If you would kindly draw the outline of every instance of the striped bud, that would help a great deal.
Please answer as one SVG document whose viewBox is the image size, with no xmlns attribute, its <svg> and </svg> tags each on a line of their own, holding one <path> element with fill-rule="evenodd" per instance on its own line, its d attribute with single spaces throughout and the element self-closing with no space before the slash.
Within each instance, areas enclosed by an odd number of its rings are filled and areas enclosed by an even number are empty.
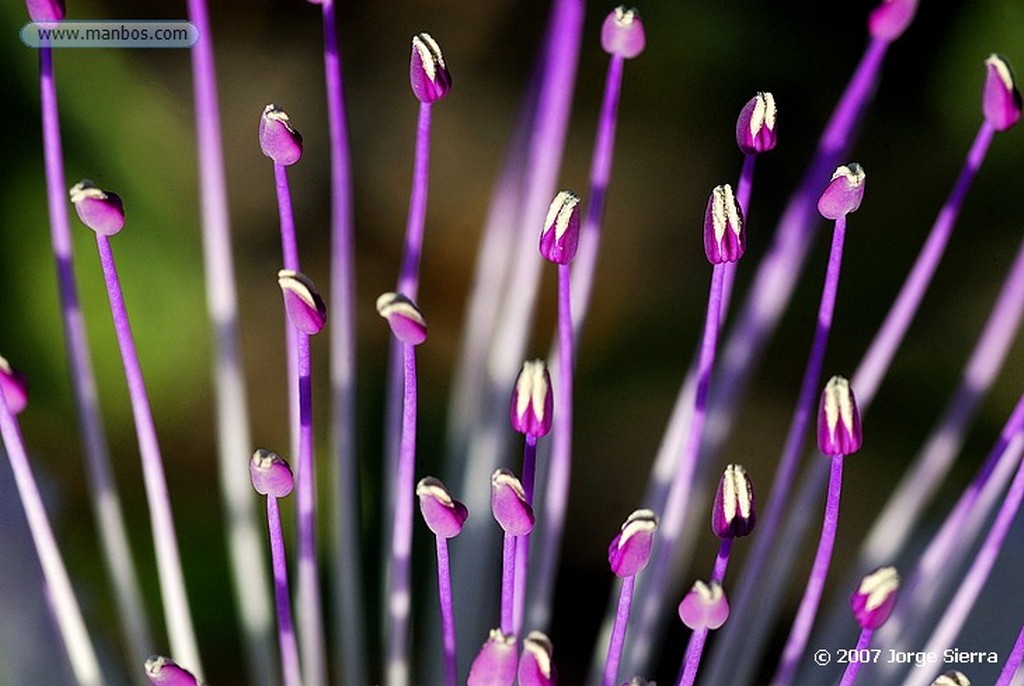
<svg viewBox="0 0 1024 686">
<path fill-rule="evenodd" d="M 848 380 L 840 376 L 833 376 L 828 382 L 821 396 L 818 417 L 818 446 L 820 451 L 826 455 L 848 455 L 858 451 L 862 443 L 862 428 L 855 397 Z"/>
<path fill-rule="evenodd" d="M 833 174 L 829 183 L 820 197 L 817 206 L 819 213 L 827 219 L 834 220 L 853 212 L 859 208 L 864 194 L 865 173 L 862 167 L 855 162 L 838 167 Z"/>
<path fill-rule="evenodd" d="M 447 68 L 439 46 L 432 36 L 427 33 L 420 33 L 412 38 L 412 48 L 410 62 L 410 83 L 415 96 L 423 103 L 432 103 L 445 97 L 451 88 L 452 84 L 451 75 Z"/>
<path fill-rule="evenodd" d="M 264 495 L 282 498 L 290 494 L 294 486 L 294 476 L 288 463 L 276 453 L 263 449 L 257 449 L 250 460 L 249 468 L 251 480 L 254 488 L 260 495 Z"/>
<path fill-rule="evenodd" d="M 538 438 L 547 435 L 551 431 L 553 415 L 553 400 L 550 375 L 543 360 L 525 361 L 512 394 L 510 406 L 510 420 L 513 428 L 520 433 Z"/>
<path fill-rule="evenodd" d="M 712 530 L 719 539 L 728 539 L 747 536 L 752 532 L 756 523 L 755 501 L 752 485 L 746 470 L 740 465 L 731 464 L 727 466 L 721 478 L 716 493 L 712 513 Z"/>
<path fill-rule="evenodd" d="M 427 328 L 425 320 L 422 314 L 415 304 L 405 296 L 397 293 L 385 293 L 378 297 L 376 304 L 378 313 L 387 320 L 393 334 L 400 342 L 415 345 L 422 344 L 427 338 Z"/>
<path fill-rule="evenodd" d="M 287 166 L 293 165 L 301 158 L 303 150 L 302 136 L 292 125 L 290 119 L 286 113 L 275 104 L 267 104 L 260 119 L 258 136 L 261 149 L 265 156 L 272 159 L 275 163 Z"/>
<path fill-rule="evenodd" d="M 301 332 L 308 335 L 313 335 L 321 331 L 327 320 L 327 309 L 314 282 L 307 276 L 299 272 L 283 269 L 278 272 L 278 282 L 283 292 L 286 312 L 293 326 Z"/>
<path fill-rule="evenodd" d="M 76 212 L 83 223 L 98 234 L 104 236 L 112 236 L 116 234 L 124 227 L 125 217 L 123 205 L 121 198 L 112 192 L 100 190 L 90 180 L 82 180 L 70 189 L 69 193 L 71 202 L 75 206 Z"/>
<path fill-rule="evenodd" d="M 776 146 L 777 138 L 775 129 L 776 123 L 776 106 L 773 94 L 769 92 L 759 92 L 748 101 L 741 111 L 737 121 L 736 130 L 737 145 L 744 154 L 755 154 L 770 151 Z"/>
<path fill-rule="evenodd" d="M 464 504 L 453 499 L 445 486 L 439 479 L 432 477 L 426 477 L 417 484 L 416 493 L 419 499 L 421 513 L 428 527 L 437 537 L 446 539 L 456 537 L 461 531 L 463 526 L 469 515 L 468 510 Z"/>
<path fill-rule="evenodd" d="M 627 519 L 609 546 L 608 557 L 612 570 L 617 576 L 624 578 L 636 575 L 646 567 L 650 559 L 654 535 L 659 522 L 658 518 L 651 510 L 641 509 L 633 512 Z"/>
<path fill-rule="evenodd" d="M 563 265 L 569 264 L 577 253 L 580 229 L 579 195 L 567 190 L 561 190 L 550 205 L 540 237 L 539 248 L 541 255 L 551 262 Z"/>
<path fill-rule="evenodd" d="M 527 501 L 524 489 L 520 481 L 513 473 L 506 469 L 498 469 L 491 476 L 491 498 L 492 514 L 505 533 L 512 536 L 523 536 L 528 534 L 532 531 L 535 521 L 533 508 Z"/>
<path fill-rule="evenodd" d="M 1001 131 L 1007 130 L 1015 124 L 1021 116 L 1022 104 L 1021 94 L 1017 87 L 1013 71 L 1008 62 L 1002 55 L 992 54 L 985 60 L 986 72 L 986 78 L 983 93 L 983 111 L 985 118 L 996 130 Z"/>
<path fill-rule="evenodd" d="M 518 680 L 519 686 L 554 686 L 557 682 L 557 676 L 552 659 L 553 649 L 551 642 L 546 635 L 538 631 L 531 631 L 524 641 L 524 647 L 519 661 L 518 672 Z"/>
<path fill-rule="evenodd" d="M 900 582 L 899 575 L 894 567 L 888 566 L 879 568 L 864 577 L 857 589 L 851 597 L 851 608 L 861 628 L 874 630 L 883 625 L 892 612 Z"/>
<path fill-rule="evenodd" d="M 704 221 L 704 243 L 707 259 L 714 265 L 737 261 L 745 253 L 745 229 L 741 209 L 730 184 L 724 184 L 714 188 L 708 199 Z"/>
</svg>

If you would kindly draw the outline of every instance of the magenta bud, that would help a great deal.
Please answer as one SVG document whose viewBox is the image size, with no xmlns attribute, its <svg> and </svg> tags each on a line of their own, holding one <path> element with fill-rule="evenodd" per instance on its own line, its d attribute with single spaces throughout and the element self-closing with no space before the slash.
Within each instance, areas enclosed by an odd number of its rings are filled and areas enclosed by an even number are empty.
<svg viewBox="0 0 1024 686">
<path fill-rule="evenodd" d="M 651 510 L 642 509 L 632 512 L 608 547 L 608 558 L 612 571 L 619 577 L 624 578 L 636 575 L 646 567 L 650 559 L 654 534 L 659 522 L 658 518 Z"/>
<path fill-rule="evenodd" d="M 561 190 L 550 205 L 540 237 L 539 249 L 542 256 L 553 263 L 567 265 L 577 253 L 580 229 L 579 196 L 569 190 Z"/>
<path fill-rule="evenodd" d="M 713 580 L 710 585 L 698 580 L 682 600 L 678 608 L 679 617 L 687 627 L 693 630 L 706 629 L 715 630 L 722 626 L 729 617 L 729 606 L 721 585 Z"/>
<path fill-rule="evenodd" d="M 627 682 L 623 682 L 622 686 L 656 686 L 654 682 L 651 682 L 639 676 L 635 676 L 628 681 Z"/>
<path fill-rule="evenodd" d="M 415 304 L 404 295 L 396 293 L 385 293 L 378 297 L 376 304 L 379 315 L 386 319 L 394 335 L 400 342 L 412 345 L 421 345 L 427 338 L 427 328 L 425 320 L 422 314 Z"/>
<path fill-rule="evenodd" d="M 301 157 L 303 151 L 302 136 L 292 125 L 287 114 L 275 104 L 267 104 L 260 119 L 258 136 L 261 149 L 264 155 L 272 159 L 275 163 L 287 166 L 295 164 Z"/>
<path fill-rule="evenodd" d="M 748 101 L 741 111 L 737 121 L 736 130 L 737 145 L 744 154 L 755 154 L 770 151 L 775 147 L 777 142 L 776 128 L 776 106 L 773 94 L 769 92 L 759 92 Z"/>
<path fill-rule="evenodd" d="M 939 676 L 932 682 L 931 686 L 971 686 L 971 681 L 966 675 L 959 671 L 955 670 L 951 670 Z"/>
<path fill-rule="evenodd" d="M 287 315 L 293 326 L 301 332 L 308 335 L 314 335 L 322 329 L 327 319 L 327 309 L 314 282 L 307 275 L 291 270 L 283 269 L 278 272 L 278 281 L 283 293 Z"/>
<path fill-rule="evenodd" d="M 31 20 L 35 22 L 59 21 L 63 20 L 66 14 L 65 4 L 64 0 L 26 0 L 27 10 Z"/>
<path fill-rule="evenodd" d="M 986 78 L 983 93 L 983 111 L 985 119 L 998 131 L 1005 131 L 1014 125 L 1021 117 L 1022 103 L 1021 94 L 1017 87 L 1013 71 L 1008 62 L 1003 56 L 994 53 L 985 60 Z"/>
<path fill-rule="evenodd" d="M 744 467 L 731 463 L 725 468 L 716 493 L 712 513 L 712 530 L 719 539 L 728 539 L 747 536 L 754 530 L 756 519 L 755 500 L 751 481 Z"/>
<path fill-rule="evenodd" d="M 69 195 L 79 217 L 85 225 L 100 235 L 107 236 L 112 236 L 116 234 L 123 228 L 125 221 L 124 209 L 121 198 L 112 192 L 100 190 L 90 180 L 82 180 L 70 189 Z"/>
<path fill-rule="evenodd" d="M 524 362 L 511 397 L 510 410 L 510 418 L 512 426 L 518 432 L 540 438 L 548 434 L 552 428 L 553 406 L 550 375 L 543 360 L 538 359 Z"/>
<path fill-rule="evenodd" d="M 646 42 L 645 31 L 638 10 L 620 5 L 613 10 L 606 18 L 601 28 L 601 43 L 604 50 L 611 55 L 616 55 L 626 59 L 635 58 L 643 52 Z"/>
<path fill-rule="evenodd" d="M 146 660 L 145 667 L 146 676 L 153 686 L 203 686 L 203 682 L 169 658 L 158 656 L 152 656 Z"/>
<path fill-rule="evenodd" d="M 893 41 L 902 35 L 913 19 L 917 9 L 918 0 L 885 0 L 870 13 L 868 21 L 868 30 L 872 37 Z"/>
<path fill-rule="evenodd" d="M 553 662 L 553 649 L 550 639 L 540 631 L 531 631 L 524 641 L 524 646 L 518 667 L 518 686 L 555 686 L 557 682 L 557 675 Z"/>
<path fill-rule="evenodd" d="M 493 516 L 506 534 L 513 536 L 524 536 L 531 532 L 535 522 L 535 518 L 533 508 L 527 501 L 524 489 L 519 479 L 510 471 L 502 468 L 495 471 L 491 478 L 491 504 Z"/>
<path fill-rule="evenodd" d="M 725 184 L 714 188 L 708 199 L 704 221 L 704 243 L 707 259 L 715 265 L 738 260 L 745 253 L 745 228 L 740 206 L 734 195 L 731 185 Z"/>
<path fill-rule="evenodd" d="M 833 376 L 828 382 L 821 396 L 818 417 L 818 449 L 826 455 L 848 455 L 858 451 L 862 443 L 862 427 L 855 397 L 848 380 L 840 376 Z"/>
<path fill-rule="evenodd" d="M 819 199 L 817 207 L 820 214 L 827 219 L 834 220 L 853 212 L 859 208 L 864 194 L 865 173 L 862 167 L 855 162 L 838 167 L 833 174 L 829 183 Z"/>
<path fill-rule="evenodd" d="M 453 499 L 445 486 L 439 479 L 432 477 L 426 477 L 417 483 L 416 494 L 419 499 L 421 513 L 428 527 L 437 537 L 447 539 L 457 536 L 461 531 L 463 526 L 469 515 L 468 510 L 464 504 Z"/>
<path fill-rule="evenodd" d="M 516 647 L 516 640 L 513 635 L 502 633 L 500 629 L 492 629 L 487 640 L 475 658 L 471 666 L 467 681 L 467 686 L 513 686 L 516 679 L 518 662 Z"/>
<path fill-rule="evenodd" d="M 11 414 L 16 415 L 22 412 L 28 404 L 28 389 L 27 380 L 22 373 L 12 368 L 9 363 L 4 357 L 0 356 L 0 390 Z"/>
<path fill-rule="evenodd" d="M 452 85 L 451 75 L 447 68 L 439 46 L 432 36 L 427 33 L 420 33 L 412 38 L 412 48 L 410 66 L 410 78 L 411 86 L 415 96 L 423 103 L 432 103 L 445 97 L 450 90 Z"/>
<path fill-rule="evenodd" d="M 287 461 L 274 452 L 264 449 L 257 449 L 250 459 L 249 468 L 252 485 L 258 494 L 278 498 L 282 498 L 290 494 L 294 486 L 294 479 L 292 471 Z"/>
<path fill-rule="evenodd" d="M 851 597 L 851 604 L 852 610 L 861 628 L 875 630 L 884 624 L 892 612 L 900 582 L 899 575 L 894 567 L 889 566 L 879 568 L 864 577 L 858 588 Z"/>
</svg>

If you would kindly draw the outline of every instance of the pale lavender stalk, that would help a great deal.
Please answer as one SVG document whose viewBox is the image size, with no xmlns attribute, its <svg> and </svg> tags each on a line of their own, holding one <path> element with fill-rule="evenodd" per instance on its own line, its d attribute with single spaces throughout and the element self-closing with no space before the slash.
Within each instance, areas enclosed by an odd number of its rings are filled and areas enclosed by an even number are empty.
<svg viewBox="0 0 1024 686">
<path fill-rule="evenodd" d="M 1011 682 L 1018 671 L 1024 659 L 1024 626 L 1022 626 L 1012 649 L 1000 674 L 995 686 L 1011 686 Z"/>
<path fill-rule="evenodd" d="M 691 686 L 694 682 L 701 660 L 709 629 L 705 626 L 693 631 L 688 642 L 678 686 Z M 733 540 L 728 538 L 722 540 L 719 549 L 714 566 L 711 581 L 722 584 L 727 569 Z"/>
<path fill-rule="evenodd" d="M 514 635 L 514 612 L 515 604 L 517 541 L 520 537 L 513 536 L 506 532 L 503 538 L 501 597 L 501 629 L 503 633 Z"/>
<path fill-rule="evenodd" d="M 840 686 L 853 686 L 860 669 L 861 663 L 859 659 L 852 659 L 848 663 L 840 682 Z M 855 648 L 858 655 L 861 650 L 867 649 L 870 643 L 875 629 L 867 628 L 862 628 L 858 641 Z"/>
<path fill-rule="evenodd" d="M 439 602 L 441 610 L 442 626 L 445 660 L 445 686 L 456 686 L 458 674 L 457 669 L 457 654 L 450 567 L 447 539 L 437 537 L 436 542 L 438 569 Z"/>
<path fill-rule="evenodd" d="M 625 642 L 635 585 L 636 576 L 649 564 L 655 532 L 659 524 L 659 519 L 651 510 L 641 509 L 631 513 L 609 546 L 608 559 L 612 572 L 622 580 L 615 619 L 608 641 L 608 649 L 604 664 L 603 686 L 616 686 Z"/>
<path fill-rule="evenodd" d="M 298 272 L 300 269 L 290 189 L 286 165 L 274 162 L 275 185 L 279 211 L 283 261 L 284 268 Z M 290 417 L 291 455 L 299 455 L 299 433 L 300 421 L 298 367 L 297 333 L 285 314 L 285 329 Z"/>
<path fill-rule="evenodd" d="M 515 567 L 514 602 L 512 632 L 516 636 L 521 635 L 523 626 L 529 564 L 530 534 L 517 537 L 516 544 Z M 527 503 L 533 507 L 536 472 L 537 444 L 537 436 L 528 434 L 525 439 L 523 460 L 522 481 Z"/>
<path fill-rule="evenodd" d="M 622 579 L 620 587 L 619 597 L 604 670 L 604 686 L 616 686 L 626 635 L 636 580 L 636 575 L 631 575 Z"/>
</svg>

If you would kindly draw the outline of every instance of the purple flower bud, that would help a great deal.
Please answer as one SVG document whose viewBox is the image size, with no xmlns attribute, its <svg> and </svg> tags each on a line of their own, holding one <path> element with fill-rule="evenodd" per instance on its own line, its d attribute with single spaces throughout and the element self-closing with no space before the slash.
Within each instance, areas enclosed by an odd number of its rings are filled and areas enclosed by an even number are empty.
<svg viewBox="0 0 1024 686">
<path fill-rule="evenodd" d="M 986 71 L 986 78 L 983 94 L 983 112 L 986 120 L 998 131 L 1005 131 L 1014 125 L 1021 116 L 1022 104 L 1021 94 L 1016 85 L 1014 73 L 1008 62 L 1003 56 L 994 53 L 985 61 Z"/>
<path fill-rule="evenodd" d="M 738 260 L 745 253 L 745 229 L 741 209 L 734 195 L 731 185 L 725 184 L 714 188 L 708 199 L 704 221 L 704 243 L 707 259 L 715 265 Z"/>
<path fill-rule="evenodd" d="M 516 680 L 517 672 L 517 663 L 516 640 L 513 635 L 502 633 L 500 629 L 491 629 L 489 638 L 475 658 L 471 666 L 467 681 L 467 686 L 512 686 Z"/>
<path fill-rule="evenodd" d="M 452 538 L 458 535 L 469 515 L 468 510 L 464 504 L 453 499 L 445 486 L 439 479 L 432 477 L 426 477 L 417 484 L 416 493 L 419 499 L 421 513 L 428 527 L 438 537 L 446 539 Z"/>
<path fill-rule="evenodd" d="M 918 0 L 884 0 L 882 4 L 876 7 L 869 16 L 868 23 L 869 32 L 871 36 L 891 41 L 901 36 L 915 16 Z"/>
<path fill-rule="evenodd" d="M 498 469 L 491 476 L 491 503 L 493 516 L 502 528 L 504 532 L 512 536 L 523 536 L 529 534 L 532 530 L 535 520 L 533 508 L 526 500 L 525 492 L 520 480 L 507 469 Z"/>
<path fill-rule="evenodd" d="M 125 220 L 123 205 L 121 198 L 114 193 L 100 190 L 90 180 L 82 180 L 70 189 L 69 195 L 79 217 L 85 225 L 100 235 L 107 236 L 115 235 L 123 228 Z"/>
<path fill-rule="evenodd" d="M 28 389 L 27 380 L 22 373 L 12 368 L 9 363 L 4 357 L 0 356 L 0 390 L 12 415 L 16 415 L 22 412 L 28 404 Z"/>
<path fill-rule="evenodd" d="M 422 314 L 415 304 L 405 296 L 401 294 L 388 292 L 378 297 L 376 304 L 379 315 L 386 319 L 395 337 L 401 342 L 413 345 L 421 345 L 427 338 L 427 328 L 425 320 Z"/>
<path fill-rule="evenodd" d="M 624 578 L 636 575 L 646 567 L 650 559 L 654 534 L 659 522 L 658 518 L 651 510 L 642 509 L 632 512 L 622 526 L 620 533 L 616 535 L 609 546 L 608 557 L 612 570 L 617 576 Z"/>
<path fill-rule="evenodd" d="M 737 121 L 736 130 L 736 137 L 738 146 L 744 154 L 755 154 L 770 151 L 775 147 L 777 142 L 776 128 L 776 106 L 773 94 L 769 92 L 759 92 L 748 101 L 741 111 Z"/>
<path fill-rule="evenodd" d="M 725 469 L 716 492 L 712 514 L 712 530 L 719 539 L 742 537 L 749 535 L 754 529 L 756 522 L 755 500 L 752 485 L 746 470 L 740 465 L 730 464 Z"/>
<path fill-rule="evenodd" d="M 249 465 L 250 476 L 253 486 L 258 494 L 282 498 L 290 494 L 294 486 L 294 479 L 292 471 L 287 461 L 274 452 L 264 449 L 257 449 L 251 457 Z"/>
<path fill-rule="evenodd" d="M 817 207 L 820 214 L 827 219 L 834 220 L 853 212 L 859 208 L 864 194 L 865 173 L 862 167 L 855 162 L 838 167 L 833 174 L 829 183 L 819 199 Z"/>
<path fill-rule="evenodd" d="M 548 636 L 538 631 L 531 631 L 524 641 L 524 648 L 519 661 L 518 672 L 518 680 L 519 686 L 555 686 L 557 682 L 557 676 L 552 659 L 553 648 Z"/>
<path fill-rule="evenodd" d="M 432 103 L 445 97 L 451 88 L 452 84 L 451 75 L 447 68 L 439 46 L 432 36 L 427 33 L 420 33 L 412 38 L 412 48 L 410 66 L 410 78 L 411 86 L 415 96 L 423 103 Z"/>
<path fill-rule="evenodd" d="M 275 104 L 268 104 L 264 110 L 259 122 L 259 141 L 261 149 L 264 155 L 272 159 L 275 163 L 287 166 L 295 164 L 301 157 L 303 151 L 302 136 L 292 125 L 287 114 Z"/>
<path fill-rule="evenodd" d="M 577 251 L 580 231 L 579 196 L 568 190 L 561 190 L 550 205 L 540 237 L 539 249 L 542 256 L 553 263 L 565 265 L 573 259 Z"/>
<path fill-rule="evenodd" d="M 818 417 L 818 449 L 826 455 L 848 455 L 858 451 L 862 443 L 862 433 L 861 422 L 854 394 L 846 378 L 839 376 L 833 376 L 826 385 L 821 396 Z"/>
<path fill-rule="evenodd" d="M 955 670 L 951 670 L 939 676 L 932 682 L 931 686 L 971 686 L 971 681 L 966 675 L 959 671 Z"/>
<path fill-rule="evenodd" d="M 35 22 L 60 21 L 64 19 L 66 12 L 64 0 L 26 0 L 27 10 L 31 20 Z"/>
<path fill-rule="evenodd" d="M 622 686 L 656 686 L 654 682 L 651 682 L 641 677 L 637 676 L 632 678 L 627 682 L 623 682 Z"/>
<path fill-rule="evenodd" d="M 679 617 L 687 627 L 694 630 L 705 629 L 715 630 L 722 626 L 729 616 L 729 606 L 721 585 L 713 580 L 710 585 L 698 580 L 682 600 L 678 608 Z"/>
<path fill-rule="evenodd" d="M 607 16 L 602 26 L 601 35 L 602 48 L 611 55 L 617 55 L 625 59 L 633 59 L 643 52 L 646 43 L 645 32 L 638 10 L 620 5 Z"/>
<path fill-rule="evenodd" d="M 196 677 L 169 658 L 158 656 L 152 656 L 145 662 L 145 673 L 152 686 L 203 686 L 203 682 L 199 681 Z"/>
<path fill-rule="evenodd" d="M 550 375 L 542 359 L 524 362 L 511 397 L 510 418 L 512 426 L 518 432 L 540 438 L 548 434 L 552 428 L 553 406 Z"/>
<path fill-rule="evenodd" d="M 889 566 L 879 568 L 864 577 L 858 588 L 851 597 L 851 604 L 852 610 L 859 624 L 865 629 L 876 629 L 886 622 L 892 611 L 900 583 L 899 575 L 894 567 Z"/>
<path fill-rule="evenodd" d="M 306 275 L 296 271 L 283 269 L 278 272 L 278 282 L 283 292 L 286 311 L 289 319 L 295 328 L 308 335 L 314 335 L 320 331 L 326 323 L 327 315 L 327 309 L 314 282 Z"/>
</svg>

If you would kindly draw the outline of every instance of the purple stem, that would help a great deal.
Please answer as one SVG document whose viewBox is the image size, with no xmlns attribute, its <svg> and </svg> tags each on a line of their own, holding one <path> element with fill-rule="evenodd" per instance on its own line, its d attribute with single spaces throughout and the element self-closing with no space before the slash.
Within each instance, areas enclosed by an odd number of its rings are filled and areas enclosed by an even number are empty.
<svg viewBox="0 0 1024 686">
<path fill-rule="evenodd" d="M 275 187 L 279 211 L 283 261 L 284 268 L 299 273 L 300 267 L 291 197 L 286 166 L 274 162 Z M 299 403 L 297 332 L 285 313 L 285 329 L 290 416 L 290 446 L 292 455 L 298 455 L 299 451 L 300 416 Z"/>
<path fill-rule="evenodd" d="M 609 643 L 605 666 L 603 686 L 616 686 L 618 682 L 618 676 L 629 618 L 636 579 L 636 574 L 622 579 L 614 625 Z"/>
<path fill-rule="evenodd" d="M 156 556 L 161 595 L 171 649 L 178 662 L 197 675 L 201 674 L 202 669 L 186 593 L 183 574 L 162 460 L 150 406 L 112 251 L 107 237 L 97 233 L 96 240 L 129 392 L 138 441 Z"/>
<path fill-rule="evenodd" d="M 1001 672 L 995 686 L 1010 686 L 1015 675 L 1018 671 L 1024 659 L 1024 626 L 1022 626 L 1013 647 Z"/>
<path fill-rule="evenodd" d="M 270 494 L 267 498 L 267 514 L 278 623 L 279 644 L 281 653 L 284 686 L 302 686 L 298 649 L 293 623 L 289 592 L 285 546 L 281 523 L 278 499 Z"/>
<path fill-rule="evenodd" d="M 831 459 L 830 475 L 826 505 L 821 536 L 810 576 L 795 619 L 783 651 L 782 659 L 772 682 L 772 686 L 788 686 L 792 681 L 799 661 L 804 652 L 813 624 L 828 573 L 836 534 L 839 512 L 843 465 L 843 455 L 833 455 Z"/>
<path fill-rule="evenodd" d="M 692 632 L 687 647 L 686 654 L 684 660 L 684 668 L 678 682 L 678 686 L 691 686 L 694 681 L 701 661 L 703 650 L 709 631 L 707 627 L 703 627 Z"/>
<path fill-rule="evenodd" d="M 513 623 L 513 634 L 517 636 L 522 635 L 527 583 L 530 542 L 530 534 L 517 537 L 516 546 Z M 523 476 L 522 481 L 526 502 L 533 507 L 536 470 L 537 436 L 527 434 L 525 438 L 523 462 Z"/>
<path fill-rule="evenodd" d="M 859 671 L 861 664 L 860 659 L 851 659 L 848 663 L 841 680 L 839 686 L 853 686 Z M 869 628 L 863 628 L 860 634 L 855 650 L 858 656 L 862 650 L 867 649 L 870 644 L 874 630 Z"/>
<path fill-rule="evenodd" d="M 720 546 L 716 558 L 711 577 L 711 581 L 721 584 L 723 583 L 729 562 L 732 545 L 734 539 L 728 538 L 721 540 Z"/>
<path fill-rule="evenodd" d="M 457 686 L 457 661 L 456 640 L 448 546 L 447 539 L 440 537 L 436 537 L 436 544 L 438 568 L 438 586 L 444 648 L 445 664 L 445 686 Z"/>
<path fill-rule="evenodd" d="M 501 605 L 501 629 L 503 633 L 514 634 L 514 622 L 515 588 L 517 541 L 519 537 L 513 536 L 507 533 L 504 534 L 503 551 Z"/>
</svg>

